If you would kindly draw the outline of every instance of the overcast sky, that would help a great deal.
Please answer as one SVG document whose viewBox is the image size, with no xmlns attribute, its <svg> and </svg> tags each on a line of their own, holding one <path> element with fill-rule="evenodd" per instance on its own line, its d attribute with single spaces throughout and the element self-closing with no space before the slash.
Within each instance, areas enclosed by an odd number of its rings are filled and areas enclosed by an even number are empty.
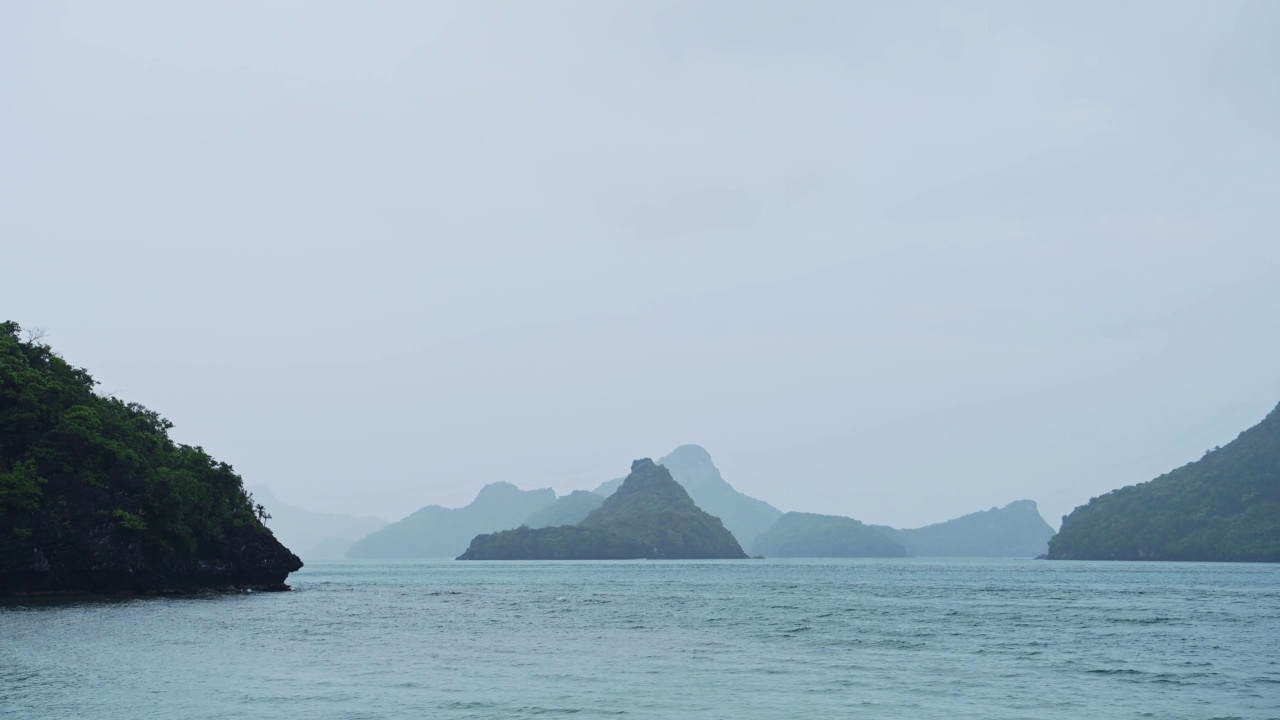
<svg viewBox="0 0 1280 720">
<path fill-rule="evenodd" d="M 1280 3 L 1096 3 L 592 2 L 357 3 L 4 3 L 0 14 L 0 318 L 48 329 L 47 341 L 118 397 L 141 402 L 173 420 L 176 440 L 200 445 L 291 505 L 398 518 L 425 504 L 461 505 L 494 480 L 566 492 L 624 474 L 632 460 L 691 442 L 706 446 L 731 484 L 782 509 L 846 514 L 867 521 L 911 527 L 1030 497 L 1053 525 L 1080 502 L 1190 461 L 1264 417 L 1280 396 Z"/>
</svg>

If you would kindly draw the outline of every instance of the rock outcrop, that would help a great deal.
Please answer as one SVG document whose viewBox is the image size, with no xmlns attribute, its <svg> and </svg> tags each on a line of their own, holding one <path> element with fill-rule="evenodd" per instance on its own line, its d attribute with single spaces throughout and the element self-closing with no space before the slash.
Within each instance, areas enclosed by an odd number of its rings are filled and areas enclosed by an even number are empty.
<svg viewBox="0 0 1280 720">
<path fill-rule="evenodd" d="M 146 407 L 95 394 L 93 378 L 84 370 L 72 367 L 43 343 L 19 340 L 17 323 L 0 323 L 0 595 L 107 593 L 183 593 L 209 589 L 287 589 L 285 581 L 303 562 L 273 537 L 233 468 L 208 456 L 201 448 L 175 444 L 168 435 L 171 424 Z"/>
</svg>

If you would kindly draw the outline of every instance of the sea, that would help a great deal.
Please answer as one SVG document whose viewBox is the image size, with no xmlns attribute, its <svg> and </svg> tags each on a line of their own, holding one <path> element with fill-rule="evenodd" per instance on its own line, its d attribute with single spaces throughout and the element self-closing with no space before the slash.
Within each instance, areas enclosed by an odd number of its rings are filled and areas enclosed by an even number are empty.
<svg viewBox="0 0 1280 720">
<path fill-rule="evenodd" d="M 17 600 L 0 602 L 0 718 L 818 718 L 1280 718 L 1280 566 L 1247 564 L 1113 563 L 914 558 L 910 559 L 595 562 L 315 561 L 291 577 L 293 592 L 210 594 L 177 597 Z"/>
</svg>

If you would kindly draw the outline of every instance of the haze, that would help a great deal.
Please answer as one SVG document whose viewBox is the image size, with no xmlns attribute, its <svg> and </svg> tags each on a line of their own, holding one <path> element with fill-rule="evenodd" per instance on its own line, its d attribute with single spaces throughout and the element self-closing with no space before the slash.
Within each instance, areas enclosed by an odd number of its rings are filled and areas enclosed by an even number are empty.
<svg viewBox="0 0 1280 720">
<path fill-rule="evenodd" d="M 914 526 L 1029 497 L 1051 523 L 1093 495 L 1159 475 L 1234 437 L 1280 401 L 1280 241 L 1280 90 L 1280 6 L 1273 3 L 991 3 L 987 5 L 703 2 L 45 4 L 0 7 L 0 317 L 48 330 L 47 342 L 121 398 L 141 402 L 175 421 L 174 438 L 199 445 L 294 506 L 396 519 L 426 504 L 465 505 L 482 485 L 504 479 L 524 488 L 588 489 L 684 442 L 706 446 L 731 484 L 782 509 L 833 513 L 896 526 Z"/>
</svg>

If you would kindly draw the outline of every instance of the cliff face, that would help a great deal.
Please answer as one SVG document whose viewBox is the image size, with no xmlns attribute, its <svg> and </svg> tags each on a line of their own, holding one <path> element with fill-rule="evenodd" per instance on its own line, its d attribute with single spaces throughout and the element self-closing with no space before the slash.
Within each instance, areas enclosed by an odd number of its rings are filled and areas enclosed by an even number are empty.
<svg viewBox="0 0 1280 720">
<path fill-rule="evenodd" d="M 1228 445 L 1206 453 L 1203 458 L 1145 483 L 1125 487 L 1095 498 L 1066 517 L 1058 534 L 1049 542 L 1050 559 L 1228 561 L 1280 562 L 1280 407 L 1275 408 L 1261 423 L 1242 433 Z"/>
<path fill-rule="evenodd" d="M 45 344 L 19 341 L 17 324 L 0 322 L 0 594 L 81 593 L 178 593 L 210 588 L 284 589 L 287 575 L 303 563 L 264 527 L 241 481 L 230 466 L 212 459 L 201 449 L 176 444 L 168 437 L 169 423 L 147 408 L 94 394 L 94 382 L 87 372 L 69 365 Z"/>
<path fill-rule="evenodd" d="M 91 525 L 73 521 L 70 528 L 54 529 L 51 523 L 39 524 L 25 543 L 6 538 L 0 542 L 0 595 L 87 594 L 183 594 L 208 589 L 287 590 L 286 576 L 302 567 L 302 562 L 268 533 L 249 528 L 237 529 L 220 539 L 207 541 L 195 556 L 158 558 L 145 551 L 130 531 L 112 523 Z"/>
</svg>

